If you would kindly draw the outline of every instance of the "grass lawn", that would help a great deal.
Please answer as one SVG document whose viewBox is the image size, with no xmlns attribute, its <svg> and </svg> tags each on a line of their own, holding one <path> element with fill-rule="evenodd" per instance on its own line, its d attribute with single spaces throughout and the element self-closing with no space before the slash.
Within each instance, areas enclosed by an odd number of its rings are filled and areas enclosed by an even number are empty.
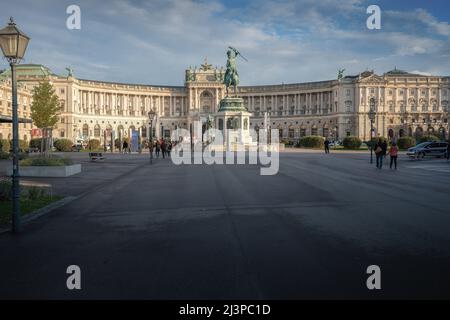
<svg viewBox="0 0 450 320">
<path fill-rule="evenodd" d="M 22 216 L 29 214 L 34 211 L 38 209 L 42 208 L 53 202 L 55 202 L 63 198 L 62 196 L 55 196 L 51 197 L 49 196 L 45 196 L 35 200 L 31 200 L 26 198 L 20 198 L 20 208 Z M 0 225 L 6 225 L 11 222 L 12 202 L 10 201 L 0 201 Z"/>
</svg>

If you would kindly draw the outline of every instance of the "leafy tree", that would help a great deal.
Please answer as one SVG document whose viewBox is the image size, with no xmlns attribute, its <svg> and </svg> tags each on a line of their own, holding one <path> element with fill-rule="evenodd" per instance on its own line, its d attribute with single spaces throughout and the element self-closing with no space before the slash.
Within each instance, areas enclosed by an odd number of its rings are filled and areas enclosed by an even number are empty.
<svg viewBox="0 0 450 320">
<path fill-rule="evenodd" d="M 59 100 L 52 85 L 46 79 L 33 89 L 33 101 L 31 107 L 31 115 L 34 125 L 41 129 L 45 138 L 45 149 L 47 152 L 50 148 L 49 143 L 49 135 L 51 136 L 53 128 L 54 128 L 58 121 L 58 116 L 60 109 Z M 44 146 L 42 146 L 40 151 L 44 150 Z M 44 143 L 44 139 L 42 139 L 42 143 Z"/>
</svg>

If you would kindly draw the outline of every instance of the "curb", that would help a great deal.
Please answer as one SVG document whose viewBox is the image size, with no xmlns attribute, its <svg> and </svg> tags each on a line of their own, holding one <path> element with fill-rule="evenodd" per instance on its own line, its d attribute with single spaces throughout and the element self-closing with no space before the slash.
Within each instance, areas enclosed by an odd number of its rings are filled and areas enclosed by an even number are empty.
<svg viewBox="0 0 450 320">
<path fill-rule="evenodd" d="M 49 213 L 54 210 L 63 206 L 69 203 L 78 198 L 77 196 L 68 196 L 64 198 L 50 204 L 44 207 L 27 214 L 26 216 L 21 219 L 21 225 L 25 225 Z M 11 227 L 6 227 L 8 228 L 0 228 L 0 234 L 6 233 L 11 231 Z"/>
</svg>

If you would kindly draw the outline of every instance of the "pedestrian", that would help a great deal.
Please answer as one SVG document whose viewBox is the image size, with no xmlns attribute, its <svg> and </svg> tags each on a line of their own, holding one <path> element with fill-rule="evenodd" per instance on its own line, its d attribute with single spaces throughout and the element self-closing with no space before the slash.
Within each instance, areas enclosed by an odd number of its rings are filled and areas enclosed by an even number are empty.
<svg viewBox="0 0 450 320">
<path fill-rule="evenodd" d="M 156 141 L 155 151 L 157 159 L 158 157 L 159 159 L 160 149 L 161 149 L 160 146 L 160 142 L 158 141 Z"/>
<path fill-rule="evenodd" d="M 378 140 L 374 147 L 374 151 L 376 156 L 376 167 L 379 169 L 383 168 L 382 167 L 383 158 L 382 155 L 383 150 L 382 147 L 382 143 L 381 139 L 378 139 Z"/>
<path fill-rule="evenodd" d="M 325 153 L 328 154 L 330 153 L 330 147 L 329 149 L 330 142 L 327 138 L 324 142 Z"/>
<path fill-rule="evenodd" d="M 447 152 L 446 150 L 447 162 L 450 158 L 450 138 L 449 141 L 447 143 Z"/>
<path fill-rule="evenodd" d="M 163 159 L 165 158 L 166 150 L 166 144 L 164 139 L 161 139 L 161 150 Z"/>
<path fill-rule="evenodd" d="M 126 153 L 127 153 L 128 148 L 128 144 L 126 140 L 124 140 L 123 143 L 122 148 L 123 146 L 123 152 Z"/>
<path fill-rule="evenodd" d="M 397 166 L 398 150 L 397 144 L 394 142 L 393 142 L 389 150 L 390 160 L 390 168 L 391 170 L 394 163 L 394 167 L 396 171 L 397 170 Z"/>
<path fill-rule="evenodd" d="M 154 146 L 153 144 L 150 140 L 148 143 L 149 152 L 152 157 L 153 155 Z"/>
<path fill-rule="evenodd" d="M 173 145 L 172 147 L 172 143 L 170 140 L 168 143 L 167 150 L 167 154 L 169 158 L 171 153 L 171 152 Z"/>
</svg>

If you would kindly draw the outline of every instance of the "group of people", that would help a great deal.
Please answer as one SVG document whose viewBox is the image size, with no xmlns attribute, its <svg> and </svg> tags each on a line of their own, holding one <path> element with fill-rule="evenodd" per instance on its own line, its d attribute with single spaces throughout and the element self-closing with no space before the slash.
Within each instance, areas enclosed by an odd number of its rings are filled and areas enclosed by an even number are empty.
<svg viewBox="0 0 450 320">
<path fill-rule="evenodd" d="M 387 140 L 378 139 L 373 149 L 375 153 L 376 157 L 376 166 L 378 169 L 382 169 L 383 165 L 383 161 L 386 156 L 389 155 L 390 157 L 390 169 L 394 168 L 396 171 L 397 169 L 398 147 L 396 143 L 397 142 L 392 142 L 390 147 L 388 151 L 388 145 L 386 141 Z"/>
<path fill-rule="evenodd" d="M 162 157 L 162 158 L 169 157 L 170 157 L 173 146 L 173 144 L 170 140 L 166 141 L 167 140 L 161 138 L 161 139 L 157 140 L 152 143 L 146 142 L 146 143 L 145 147 L 150 149 L 150 153 L 156 152 L 155 153 L 155 155 L 158 159 L 161 153 Z"/>
<path fill-rule="evenodd" d="M 378 169 L 382 169 L 383 165 L 384 158 L 388 155 L 390 156 L 390 169 L 395 168 L 393 169 L 397 170 L 397 164 L 398 152 L 399 150 L 397 144 L 393 141 L 388 151 L 388 145 L 386 140 L 379 139 L 376 143 L 373 148 L 376 156 L 376 166 Z M 330 142 L 327 138 L 324 142 L 324 150 L 326 154 L 330 153 Z"/>
</svg>

